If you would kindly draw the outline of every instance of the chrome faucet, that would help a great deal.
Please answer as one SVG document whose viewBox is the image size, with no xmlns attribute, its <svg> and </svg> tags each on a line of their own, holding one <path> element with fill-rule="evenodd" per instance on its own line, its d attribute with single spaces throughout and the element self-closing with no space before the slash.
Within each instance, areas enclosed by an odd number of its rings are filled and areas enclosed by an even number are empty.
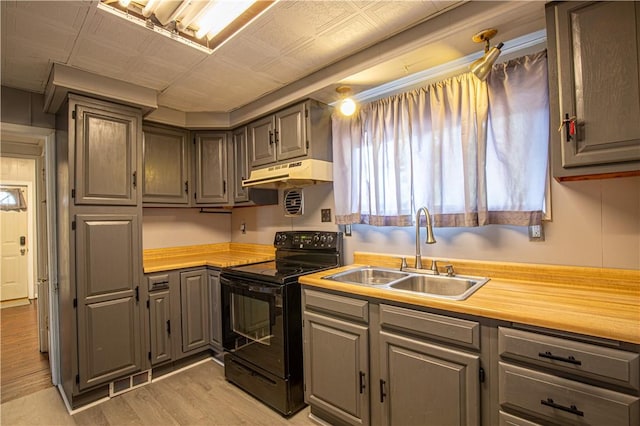
<svg viewBox="0 0 640 426">
<path fill-rule="evenodd" d="M 433 232 L 432 225 L 431 217 L 427 207 L 422 207 L 417 210 L 416 215 L 416 227 L 415 229 L 416 233 L 416 237 L 415 244 L 416 242 L 415 261 L 415 269 L 422 269 L 421 251 L 420 244 L 420 222 L 421 212 L 424 211 L 426 219 L 427 236 L 425 243 L 428 244 L 432 244 L 436 243 Z M 432 266 L 436 264 L 433 262 Z"/>
</svg>

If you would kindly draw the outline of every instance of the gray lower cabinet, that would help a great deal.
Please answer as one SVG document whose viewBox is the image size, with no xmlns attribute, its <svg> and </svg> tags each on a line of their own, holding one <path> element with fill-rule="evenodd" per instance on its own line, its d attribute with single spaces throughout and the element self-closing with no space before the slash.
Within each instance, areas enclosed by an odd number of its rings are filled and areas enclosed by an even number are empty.
<svg viewBox="0 0 640 426">
<path fill-rule="evenodd" d="M 303 292 L 305 395 L 306 401 L 311 407 L 311 414 L 330 424 L 431 425 L 480 425 L 480 323 L 386 304 L 305 288 Z"/>
<path fill-rule="evenodd" d="M 566 424 L 628 426 L 640 424 L 640 397 L 639 352 L 579 341 L 567 337 L 548 335 L 527 330 L 499 327 L 498 350 L 501 360 L 498 364 L 500 417 L 504 424 L 547 424 Z"/>
<path fill-rule="evenodd" d="M 145 205 L 169 204 L 174 205 L 189 205 L 189 157 L 188 131 L 184 130 L 145 124 L 143 128 L 143 161 L 144 173 L 142 193 L 142 200 Z"/>
<path fill-rule="evenodd" d="M 480 424 L 479 365 L 479 355 L 473 354 L 401 335 L 382 331 L 380 337 L 380 377 L 379 390 L 383 416 L 381 425 L 476 425 Z"/>
<path fill-rule="evenodd" d="M 180 297 L 181 319 L 182 343 L 182 352 L 185 353 L 208 346 L 210 341 L 209 320 L 209 302 L 208 279 L 206 270 L 198 270 L 194 271 L 181 272 L 180 277 Z"/>
<path fill-rule="evenodd" d="M 139 300 L 140 282 L 139 268 L 140 260 L 138 219 L 136 215 L 114 214 L 79 214 L 75 216 L 76 232 L 76 276 L 78 283 L 77 298 L 79 371 L 78 386 L 80 390 L 141 370 L 141 349 Z"/>
<path fill-rule="evenodd" d="M 640 2 L 550 2 L 546 8 L 548 37 L 551 134 L 551 150 L 554 176 L 561 181 L 596 175 L 607 177 L 640 172 L 640 89 Z M 555 131 L 565 118 L 575 119 L 575 134 L 570 134 L 568 125 L 561 132 Z"/>
<path fill-rule="evenodd" d="M 328 315 L 305 311 L 304 318 L 305 401 L 313 407 L 346 424 L 369 424 L 369 349 L 368 326 Z"/>
<path fill-rule="evenodd" d="M 150 292 L 149 297 L 150 337 L 150 360 L 152 365 L 158 364 L 173 359 L 173 354 L 172 345 L 171 300 L 169 288 L 165 290 Z"/>
<path fill-rule="evenodd" d="M 222 341 L 222 321 L 221 300 L 220 271 L 208 270 L 208 290 L 210 298 L 209 301 L 210 325 L 210 343 L 214 350 L 220 352 L 223 350 Z"/>
<path fill-rule="evenodd" d="M 228 203 L 230 199 L 227 186 L 228 172 L 228 136 L 227 132 L 209 132 L 207 133 L 198 133 L 195 137 L 195 169 L 194 167 L 195 176 L 194 201 L 196 205 L 211 204 L 224 204 Z"/>
</svg>

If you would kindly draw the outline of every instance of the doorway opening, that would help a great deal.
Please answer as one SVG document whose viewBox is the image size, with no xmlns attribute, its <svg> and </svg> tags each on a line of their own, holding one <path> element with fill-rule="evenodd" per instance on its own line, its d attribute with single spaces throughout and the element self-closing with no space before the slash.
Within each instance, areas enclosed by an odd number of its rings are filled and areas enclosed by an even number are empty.
<svg viewBox="0 0 640 426">
<path fill-rule="evenodd" d="M 51 229 L 55 223 L 55 196 L 48 196 L 55 193 L 54 156 L 46 154 L 48 149 L 52 155 L 54 148 L 54 130 L 2 123 L 2 148 L 0 156 L 0 233 L 2 271 L 0 275 L 0 316 L 2 341 L 0 347 L 2 362 L 0 374 L 0 399 L 3 403 L 58 384 L 59 358 L 57 323 L 57 288 L 51 286 L 57 284 L 54 246 L 55 240 Z"/>
</svg>

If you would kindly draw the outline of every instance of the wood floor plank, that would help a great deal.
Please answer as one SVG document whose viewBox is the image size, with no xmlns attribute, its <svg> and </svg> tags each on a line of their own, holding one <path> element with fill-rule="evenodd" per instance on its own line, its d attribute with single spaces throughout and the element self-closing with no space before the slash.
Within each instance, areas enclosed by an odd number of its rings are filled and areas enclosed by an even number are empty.
<svg viewBox="0 0 640 426">
<path fill-rule="evenodd" d="M 28 305 L 0 309 L 0 403 L 4 403 L 39 391 L 47 388 L 52 387 L 48 356 L 39 352 L 38 333 L 37 299 Z"/>
</svg>

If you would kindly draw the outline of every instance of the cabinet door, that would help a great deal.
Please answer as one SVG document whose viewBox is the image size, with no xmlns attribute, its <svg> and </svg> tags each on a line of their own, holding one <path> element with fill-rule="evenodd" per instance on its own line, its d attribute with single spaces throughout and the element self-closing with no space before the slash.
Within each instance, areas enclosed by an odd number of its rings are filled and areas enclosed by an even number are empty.
<svg viewBox="0 0 640 426">
<path fill-rule="evenodd" d="M 196 135 L 196 139 L 195 174 L 196 185 L 194 198 L 196 204 L 214 204 L 227 203 L 229 199 L 227 192 L 227 133 L 221 132 Z"/>
<path fill-rule="evenodd" d="M 128 109 L 113 107 L 96 103 L 95 105 L 77 103 L 75 107 L 76 124 L 76 137 L 75 204 L 122 205 L 137 205 L 137 153 L 140 128 L 140 114 Z"/>
<path fill-rule="evenodd" d="M 173 359 L 172 358 L 171 333 L 171 311 L 170 294 L 169 290 L 153 292 L 149 294 L 150 333 L 151 357 L 151 363 L 155 364 Z"/>
<path fill-rule="evenodd" d="M 248 190 L 242 186 L 242 181 L 249 178 L 249 159 L 247 150 L 248 146 L 247 135 L 247 128 L 245 127 L 233 132 L 233 137 L 234 173 L 234 188 L 233 197 L 235 202 L 239 202 L 248 201 Z"/>
<path fill-rule="evenodd" d="M 476 425 L 480 423 L 479 365 L 479 356 L 437 345 L 385 332 L 380 332 L 380 381 L 375 392 L 375 400 L 382 402 L 383 424 L 394 425 Z"/>
<path fill-rule="evenodd" d="M 308 147 L 306 137 L 306 104 L 303 103 L 286 109 L 275 114 L 276 126 L 275 135 L 275 141 L 277 153 L 276 157 L 278 161 L 294 158 L 306 155 Z"/>
<path fill-rule="evenodd" d="M 187 132 L 148 126 L 143 129 L 143 152 L 144 174 L 142 194 L 144 203 L 188 204 L 189 200 L 188 194 L 189 190 L 188 151 Z"/>
<path fill-rule="evenodd" d="M 566 2 L 547 9 L 549 28 L 555 28 L 555 44 L 550 38 L 550 71 L 551 95 L 555 96 L 553 84 L 558 83 L 559 111 L 551 110 L 552 128 L 557 128 L 560 119 L 566 114 L 577 119 L 576 134 L 568 140 L 566 132 L 552 132 L 553 142 L 561 147 L 561 166 L 565 168 L 636 161 L 640 160 L 640 80 L 640 2 Z M 558 99 L 551 99 L 553 105 Z M 557 80 L 553 79 L 557 71 Z"/>
<path fill-rule="evenodd" d="M 306 311 L 304 311 L 304 330 L 305 398 L 306 402 L 320 408 L 348 424 L 365 425 L 369 423 L 369 374 L 368 327 L 335 318 Z"/>
<path fill-rule="evenodd" d="M 76 215 L 76 259 L 78 350 L 78 386 L 81 390 L 141 370 L 141 330 L 138 293 L 142 270 L 139 226 L 136 215 Z"/>
<path fill-rule="evenodd" d="M 204 271 L 181 272 L 180 292 L 181 296 L 182 341 L 182 351 L 187 352 L 208 345 L 210 338 L 209 331 L 208 296 L 206 272 Z"/>
<path fill-rule="evenodd" d="M 250 166 L 254 168 L 268 164 L 276 161 L 276 152 L 274 138 L 274 132 L 275 128 L 273 116 L 269 116 L 252 123 L 248 125 L 249 148 L 251 157 Z"/>
<path fill-rule="evenodd" d="M 220 299 L 221 295 L 220 294 L 221 290 L 220 285 L 220 271 L 209 271 L 208 276 L 209 284 L 210 306 L 211 321 L 210 322 L 210 343 L 218 350 L 222 350 L 222 321 Z"/>
</svg>

